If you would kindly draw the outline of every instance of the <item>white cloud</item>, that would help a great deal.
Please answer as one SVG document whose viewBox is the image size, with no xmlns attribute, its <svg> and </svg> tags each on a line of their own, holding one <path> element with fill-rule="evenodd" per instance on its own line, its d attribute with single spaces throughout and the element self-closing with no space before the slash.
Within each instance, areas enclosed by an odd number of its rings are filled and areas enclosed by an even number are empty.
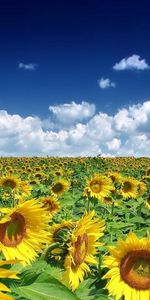
<svg viewBox="0 0 150 300">
<path fill-rule="evenodd" d="M 115 88 L 113 87 L 117 87 L 115 86 L 117 85 L 108 78 L 105 78 L 104 80 L 103 76 L 100 80 L 98 80 L 99 87 L 102 89 L 106 89 L 111 87 Z"/>
<path fill-rule="evenodd" d="M 34 63 L 25 64 L 21 62 L 18 63 L 18 68 L 21 69 L 32 71 L 36 70 L 36 69 L 38 65 Z"/>
<path fill-rule="evenodd" d="M 119 62 L 114 64 L 113 69 L 118 71 L 127 70 L 143 70 L 148 69 L 150 68 L 148 64 L 145 59 L 141 59 L 139 55 L 135 54 L 133 54 L 133 55 L 129 57 L 124 58 Z"/>
<path fill-rule="evenodd" d="M 113 138 L 112 141 L 108 142 L 107 143 L 108 149 L 111 150 L 115 151 L 119 149 L 121 145 L 121 140 L 120 140 L 117 138 Z"/>
<path fill-rule="evenodd" d="M 128 135 L 130 131 L 131 133 L 137 131 L 148 132 L 150 129 L 150 101 L 147 101 L 142 104 L 140 104 L 129 106 L 129 108 L 127 109 L 121 109 L 114 117 L 115 125 L 116 129 L 122 132 L 128 133 Z"/>
<path fill-rule="evenodd" d="M 71 124 L 71 126 L 78 122 L 89 119 L 90 118 L 95 114 L 95 104 L 91 104 L 87 102 L 83 101 L 82 102 L 78 104 L 74 102 L 57 105 L 53 106 L 49 106 L 49 109 L 53 114 L 55 122 L 57 125 L 57 127 L 67 126 L 67 129 Z"/>
<path fill-rule="evenodd" d="M 66 104 L 62 105 L 52 106 L 50 110 L 52 116 L 47 120 L 42 120 L 38 117 L 29 116 L 24 118 L 17 114 L 13 115 L 10 114 L 6 111 L 0 109 L 0 155 L 13 155 L 17 156 L 34 155 L 44 156 L 48 155 L 59 156 L 76 156 L 85 155 L 94 156 L 100 154 L 103 156 L 126 156 L 130 155 L 143 156 L 150 156 L 150 101 L 145 101 L 144 103 L 130 106 L 127 108 L 120 109 L 115 115 L 107 114 L 102 112 L 96 113 L 95 110 L 95 106 L 86 102 Z M 56 123 L 59 121 L 62 126 L 61 128 L 57 128 Z M 55 122 L 51 120 L 54 114 L 55 118 Z M 69 117 L 69 121 L 65 122 L 65 118 Z M 62 121 L 61 118 L 61 112 L 62 110 Z M 69 115 L 69 107 L 71 111 Z M 63 109 L 60 111 L 59 108 Z"/>
</svg>

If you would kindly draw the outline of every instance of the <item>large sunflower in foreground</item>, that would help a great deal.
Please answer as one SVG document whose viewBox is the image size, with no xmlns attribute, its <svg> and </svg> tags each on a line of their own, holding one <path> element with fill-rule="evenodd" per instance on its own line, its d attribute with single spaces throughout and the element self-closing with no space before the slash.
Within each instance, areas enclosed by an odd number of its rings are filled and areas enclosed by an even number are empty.
<svg viewBox="0 0 150 300">
<path fill-rule="evenodd" d="M 136 180 L 132 178 L 128 177 L 124 177 L 126 178 L 122 178 L 122 182 L 120 191 L 119 192 L 123 197 L 124 199 L 131 198 L 136 198 L 138 195 L 138 191 L 137 193 L 138 188 L 138 184 Z"/>
<path fill-rule="evenodd" d="M 114 190 L 114 185 L 113 187 L 112 181 L 111 179 L 105 176 L 97 174 L 95 174 L 91 179 L 87 181 L 87 184 L 84 191 L 84 195 L 86 195 L 86 194 L 101 200 L 104 196 L 105 197 L 109 196 L 112 190 Z"/>
<path fill-rule="evenodd" d="M 65 266 L 65 279 L 68 285 L 74 291 L 78 286 L 80 281 L 82 282 L 86 273 L 91 271 L 88 264 L 97 264 L 96 258 L 94 256 L 97 252 L 97 247 L 103 245 L 97 240 L 103 235 L 104 227 L 104 221 L 100 220 L 97 218 L 93 218 L 96 212 L 92 212 L 82 217 L 76 224 L 75 230 L 73 229 L 70 242 L 68 246 L 68 253 L 65 259 L 64 268 Z"/>
<path fill-rule="evenodd" d="M 137 237 L 134 233 L 129 233 L 126 241 L 121 241 L 123 240 L 118 241 L 118 245 L 115 247 L 109 247 L 109 250 L 112 256 L 106 256 L 104 262 L 104 267 L 111 269 L 102 277 L 105 279 L 110 279 L 106 286 L 109 291 L 109 295 L 117 297 L 114 299 L 119 300 L 124 294 L 125 300 L 150 300 L 150 237 L 139 239 Z"/>
<path fill-rule="evenodd" d="M 68 190 L 70 185 L 68 181 L 63 179 L 60 179 L 55 182 L 54 183 L 51 189 L 53 194 L 58 196 L 62 194 L 66 191 Z"/>
<path fill-rule="evenodd" d="M 37 201 L 33 199 L 25 202 L 9 210 L 0 221 L 0 251 L 2 251 L 6 259 L 19 259 L 23 264 L 27 264 L 34 260 L 37 256 L 37 252 L 40 252 L 44 245 L 45 242 L 46 244 L 49 240 L 48 236 L 49 236 L 48 230 L 49 228 L 48 224 L 49 218 L 44 208 L 41 207 L 41 204 L 37 203 Z"/>
<path fill-rule="evenodd" d="M 4 268 L 3 266 L 8 265 L 16 262 L 14 261 L 10 261 L 12 260 L 8 261 L 0 260 L 0 278 L 4 280 L 5 278 L 8 279 L 8 278 L 13 279 L 18 279 L 17 274 L 17 272 L 16 271 L 12 271 Z M 9 292 L 11 291 L 4 283 L 0 282 L 0 299 L 3 300 L 11 300 L 15 299 L 13 298 L 9 295 L 2 293 L 5 292 Z"/>
</svg>

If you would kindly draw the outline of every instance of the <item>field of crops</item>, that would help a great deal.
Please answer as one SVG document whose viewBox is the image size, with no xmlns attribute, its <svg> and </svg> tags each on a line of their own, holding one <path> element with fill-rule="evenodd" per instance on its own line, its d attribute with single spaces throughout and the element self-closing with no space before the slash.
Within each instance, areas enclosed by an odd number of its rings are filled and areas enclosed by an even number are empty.
<svg viewBox="0 0 150 300">
<path fill-rule="evenodd" d="M 34 300 L 120 300 L 150 300 L 150 164 L 150 158 L 103 158 L 99 157 L 77 158 L 58 158 L 52 157 L 42 158 L 34 157 L 32 158 L 0 158 L 0 283 L 0 300 L 9 300 L 14 299 L 23 300 L 27 299 Z"/>
</svg>

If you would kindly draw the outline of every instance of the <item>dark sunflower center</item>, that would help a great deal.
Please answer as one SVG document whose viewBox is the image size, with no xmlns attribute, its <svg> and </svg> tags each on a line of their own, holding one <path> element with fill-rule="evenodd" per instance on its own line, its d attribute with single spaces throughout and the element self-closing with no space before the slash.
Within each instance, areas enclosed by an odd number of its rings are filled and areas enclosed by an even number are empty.
<svg viewBox="0 0 150 300">
<path fill-rule="evenodd" d="M 130 286 L 138 290 L 145 290 L 150 289 L 150 251 L 148 250 L 136 250 L 138 251 L 133 251 L 127 254 L 123 260 L 122 261 L 120 267 L 120 273 L 123 280 Z"/>
<path fill-rule="evenodd" d="M 33 181 L 30 181 L 31 186 L 32 185 L 37 184 L 37 181 L 35 180 L 31 180 Z"/>
<path fill-rule="evenodd" d="M 61 174 L 61 172 L 57 171 L 54 173 L 58 176 L 62 175 Z"/>
<path fill-rule="evenodd" d="M 112 202 L 113 202 L 111 197 L 104 197 L 104 202 L 107 204 L 112 204 Z"/>
<path fill-rule="evenodd" d="M 37 173 L 36 172 L 35 177 L 39 178 L 37 177 L 42 177 L 42 174 L 41 173 Z"/>
<path fill-rule="evenodd" d="M 40 168 L 38 167 L 35 168 L 36 171 L 40 171 Z"/>
<path fill-rule="evenodd" d="M 88 238 L 87 234 L 83 234 L 82 236 L 78 236 L 77 240 L 74 244 L 74 253 L 73 258 L 75 266 L 77 266 L 77 267 L 81 265 L 84 261 L 88 251 Z"/>
<path fill-rule="evenodd" d="M 61 192 L 63 189 L 63 185 L 60 183 L 56 183 L 53 187 L 52 189 L 54 193 Z"/>
<path fill-rule="evenodd" d="M 13 247 L 19 245 L 25 235 L 26 231 L 26 225 L 24 217 L 21 214 L 17 213 L 13 213 L 11 216 L 11 220 L 6 222 L 2 224 L 0 224 L 0 242 L 4 245 L 8 247 Z"/>
<path fill-rule="evenodd" d="M 132 184 L 129 182 L 124 182 L 123 187 L 123 191 L 126 192 L 130 192 L 132 189 Z"/>
<path fill-rule="evenodd" d="M 90 185 L 91 190 L 95 193 L 97 193 L 101 192 L 102 189 L 101 182 L 100 182 L 97 180 L 93 180 Z"/>
<path fill-rule="evenodd" d="M 13 189 L 15 188 L 17 184 L 16 184 L 15 180 L 11 179 L 7 179 L 3 182 L 3 186 L 6 187 Z"/>
</svg>

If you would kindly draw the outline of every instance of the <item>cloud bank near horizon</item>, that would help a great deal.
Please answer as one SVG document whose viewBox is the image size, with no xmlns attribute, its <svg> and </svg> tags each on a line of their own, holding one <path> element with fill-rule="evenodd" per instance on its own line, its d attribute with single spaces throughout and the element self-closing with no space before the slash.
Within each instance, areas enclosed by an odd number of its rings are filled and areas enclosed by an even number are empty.
<svg viewBox="0 0 150 300">
<path fill-rule="evenodd" d="M 0 110 L 0 156 L 81 156 L 95 156 L 99 154 L 103 156 L 150 156 L 150 100 L 131 106 L 127 108 L 121 108 L 116 114 L 112 115 L 102 112 L 96 112 L 95 104 L 93 104 L 83 101 L 80 103 L 72 102 L 53 106 L 49 106 L 50 115 L 48 119 L 43 120 L 39 117 L 27 116 L 29 117 L 24 118 L 17 114 L 13 115 L 4 110 Z"/>
</svg>

